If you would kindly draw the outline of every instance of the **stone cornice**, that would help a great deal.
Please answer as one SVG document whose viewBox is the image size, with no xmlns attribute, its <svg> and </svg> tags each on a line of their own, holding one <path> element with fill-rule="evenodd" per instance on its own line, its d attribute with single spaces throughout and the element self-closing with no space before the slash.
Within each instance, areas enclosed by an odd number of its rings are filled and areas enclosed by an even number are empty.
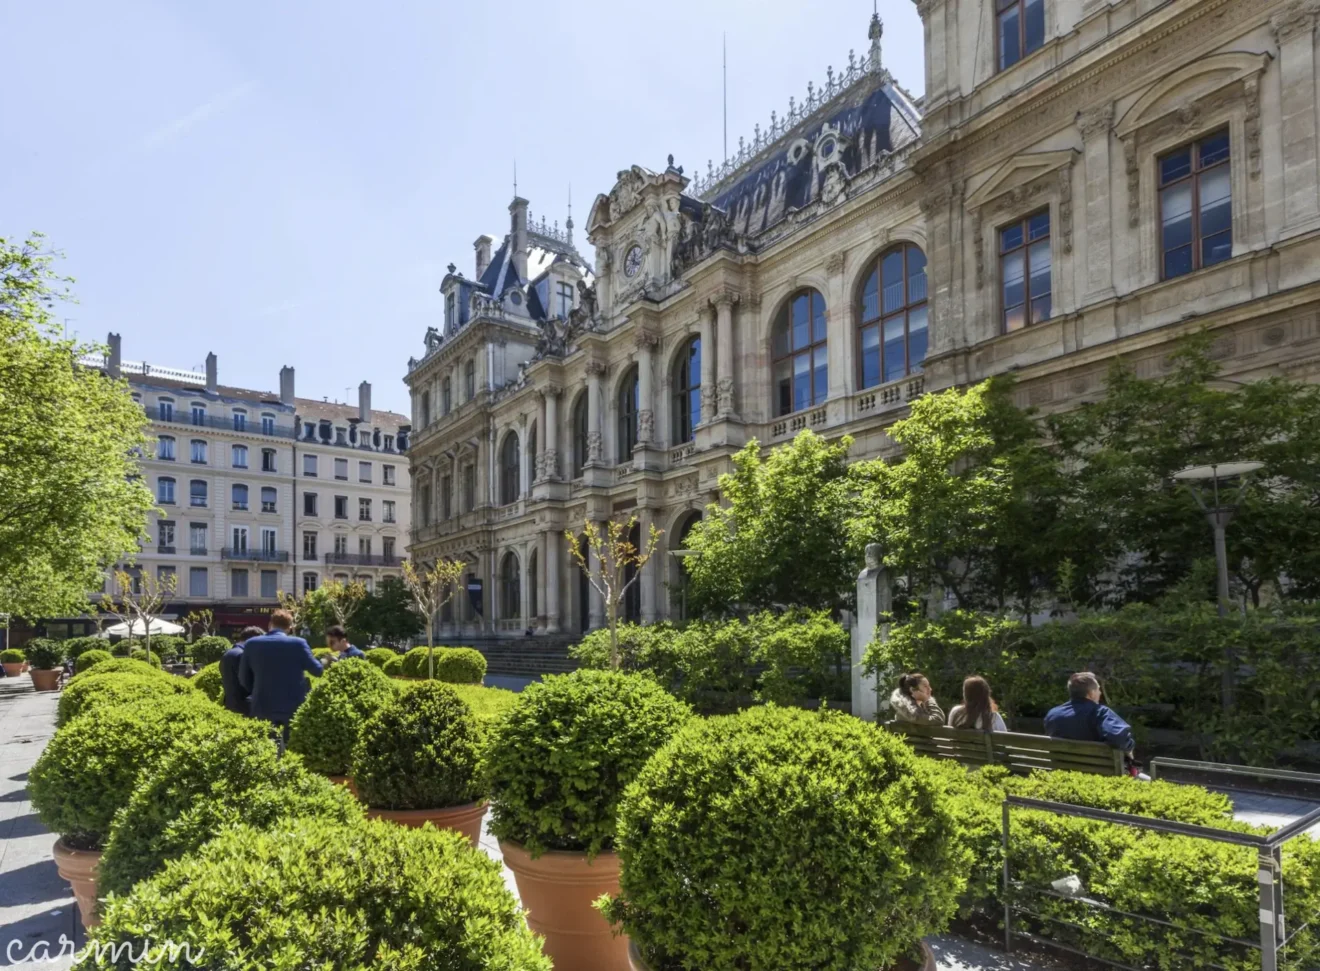
<svg viewBox="0 0 1320 971">
<path fill-rule="evenodd" d="M 1314 31 L 1320 11 L 1320 0 L 1293 0 L 1271 18 L 1271 26 L 1276 38 L 1276 42 L 1281 46 L 1297 35 Z"/>
</svg>

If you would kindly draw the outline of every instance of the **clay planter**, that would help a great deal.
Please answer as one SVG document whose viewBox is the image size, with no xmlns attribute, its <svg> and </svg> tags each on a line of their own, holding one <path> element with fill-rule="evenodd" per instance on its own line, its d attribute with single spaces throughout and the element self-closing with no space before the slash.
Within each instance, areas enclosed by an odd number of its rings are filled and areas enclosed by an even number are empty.
<svg viewBox="0 0 1320 971">
<path fill-rule="evenodd" d="M 534 860 L 520 844 L 500 841 L 504 862 L 514 874 L 522 904 L 526 909 L 529 928 L 544 937 L 543 950 L 556 967 L 581 971 L 622 971 L 627 967 L 629 941 L 625 935 L 615 936 L 609 923 L 592 905 L 602 894 L 619 894 L 619 859 L 613 852 L 600 852 L 590 864 L 584 853 L 549 851 Z"/>
<path fill-rule="evenodd" d="M 481 834 L 482 822 L 488 806 L 486 801 L 441 809 L 393 810 L 367 808 L 366 813 L 369 818 L 386 820 L 409 828 L 419 828 L 429 822 L 438 828 L 448 829 L 460 833 L 468 838 L 474 848 L 478 848 Z"/>
<path fill-rule="evenodd" d="M 7 662 L 2 665 L 6 677 L 18 677 L 25 671 L 25 662 L 19 662 L 9 663 Z"/>
<path fill-rule="evenodd" d="M 60 669 L 44 670 L 30 669 L 30 674 L 35 690 L 40 691 L 54 691 L 58 690 L 60 676 L 64 672 Z"/>
<path fill-rule="evenodd" d="M 97 897 L 97 870 L 102 855 L 101 851 L 80 850 L 68 847 L 61 838 L 54 844 L 53 855 L 60 877 L 69 883 L 76 899 L 83 927 L 89 929 L 98 925 L 100 921 L 96 913 Z"/>
<path fill-rule="evenodd" d="M 922 955 L 922 962 L 918 963 L 906 958 L 901 959 L 898 964 L 893 966 L 892 971 L 937 971 L 937 967 L 933 953 L 927 943 L 923 939 L 920 943 Z M 629 942 L 628 953 L 629 968 L 633 971 L 652 971 L 642 959 L 635 945 Z"/>
<path fill-rule="evenodd" d="M 332 775 L 327 777 L 332 783 L 345 787 L 355 798 L 360 798 L 358 791 L 351 778 L 347 776 Z"/>
</svg>

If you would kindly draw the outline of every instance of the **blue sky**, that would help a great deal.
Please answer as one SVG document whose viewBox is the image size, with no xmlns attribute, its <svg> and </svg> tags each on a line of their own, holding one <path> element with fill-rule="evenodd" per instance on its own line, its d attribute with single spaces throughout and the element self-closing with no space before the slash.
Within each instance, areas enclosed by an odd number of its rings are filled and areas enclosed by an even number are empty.
<svg viewBox="0 0 1320 971">
<path fill-rule="evenodd" d="M 691 173 L 721 154 L 720 43 L 728 31 L 730 145 L 825 78 L 826 65 L 846 66 L 848 50 L 865 51 L 872 0 L 677 0 L 642 4 L 600 0 L 482 3 L 210 0 L 0 1 L 0 34 L 6 42 L 4 123 L 0 131 L 0 237 L 42 230 L 64 254 L 80 303 L 64 310 L 70 332 L 100 341 L 109 330 L 123 333 L 124 358 L 189 369 L 216 351 L 222 383 L 275 390 L 281 364 L 295 364 L 299 395 L 344 400 L 363 378 L 373 383 L 375 406 L 407 411 L 403 372 L 442 310 L 437 288 L 450 261 L 469 273 L 475 237 L 506 232 L 515 157 L 520 191 L 536 216 L 563 221 L 571 182 L 579 247 L 590 257 L 584 229 L 591 201 L 629 164 L 661 169 L 669 152 Z M 881 0 L 885 64 L 914 95 L 922 92 L 921 27 L 911 0 Z"/>
</svg>

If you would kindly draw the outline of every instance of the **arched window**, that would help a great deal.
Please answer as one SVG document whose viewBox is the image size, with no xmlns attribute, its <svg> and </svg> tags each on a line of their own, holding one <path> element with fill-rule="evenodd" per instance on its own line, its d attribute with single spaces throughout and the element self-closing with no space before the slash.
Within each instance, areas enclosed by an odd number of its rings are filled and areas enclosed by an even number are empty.
<svg viewBox="0 0 1320 971">
<path fill-rule="evenodd" d="M 587 569 L 580 563 L 575 563 L 577 578 L 577 610 L 579 631 L 585 633 L 590 629 L 590 621 L 591 582 Z M 585 552 L 589 549 L 586 534 L 580 534 L 578 538 L 578 548 L 583 551 L 589 563 L 591 556 Z"/>
<path fill-rule="evenodd" d="M 637 578 L 638 570 L 636 565 L 630 563 L 624 567 L 624 583 L 628 585 L 623 598 L 624 618 L 625 622 L 636 623 L 641 622 L 641 581 Z M 636 549 L 641 549 L 641 543 L 640 522 L 634 522 L 628 534 L 627 541 Z"/>
<path fill-rule="evenodd" d="M 504 620 L 518 620 L 521 615 L 521 589 L 518 560 L 515 553 L 511 551 L 506 553 L 501 562 L 500 575 L 500 617 Z"/>
<path fill-rule="evenodd" d="M 672 444 L 678 444 L 693 441 L 695 427 L 702 421 L 701 408 L 701 342 L 699 337 L 693 337 L 680 352 L 675 360 L 672 381 L 673 393 Z"/>
<path fill-rule="evenodd" d="M 421 406 L 420 423 L 423 428 L 429 425 L 430 421 L 430 412 L 431 400 L 429 391 L 423 391 L 421 397 Z"/>
<path fill-rule="evenodd" d="M 526 459 L 529 465 L 529 481 L 535 481 L 537 477 L 536 466 L 538 458 L 538 430 L 537 425 L 534 421 L 530 427 L 528 434 L 528 439 Z"/>
<path fill-rule="evenodd" d="M 785 304 L 776 318 L 773 331 L 774 382 L 776 395 L 775 414 L 780 417 L 825 402 L 828 392 L 826 304 L 822 295 L 812 289 L 804 289 L 793 295 Z"/>
<path fill-rule="evenodd" d="M 539 606 L 539 558 L 538 551 L 534 549 L 529 556 L 528 580 L 529 586 L 529 613 L 528 624 L 533 624 L 540 613 Z"/>
<path fill-rule="evenodd" d="M 673 555 L 672 578 L 668 586 L 672 592 L 672 617 L 677 620 L 688 620 L 688 594 L 690 579 L 684 562 L 686 558 L 676 554 L 688 550 L 688 539 L 695 526 L 702 520 L 702 512 L 694 511 L 687 516 L 673 533 L 669 548 Z"/>
<path fill-rule="evenodd" d="M 928 320 L 926 259 L 921 249 L 914 244 L 901 244 L 882 253 L 866 277 L 860 293 L 859 372 L 859 387 L 866 388 L 896 380 L 921 369 L 927 347 Z"/>
<path fill-rule="evenodd" d="M 572 419 L 573 437 L 573 478 L 579 478 L 583 475 L 588 453 L 588 419 L 589 415 L 588 398 L 589 392 L 583 392 L 578 398 L 574 406 Z"/>
<path fill-rule="evenodd" d="M 637 443 L 639 400 L 639 384 L 637 368 L 633 367 L 628 371 L 620 385 L 618 396 L 618 424 L 617 429 L 618 463 L 631 462 L 633 450 Z"/>
<path fill-rule="evenodd" d="M 444 377 L 442 384 L 442 415 L 448 415 L 452 407 L 452 385 L 450 377 Z"/>
<path fill-rule="evenodd" d="M 500 489 L 500 501 L 503 506 L 516 502 L 520 495 L 520 451 L 518 438 L 516 432 L 510 432 L 505 436 L 500 453 L 500 468 L 501 472 Z"/>
<path fill-rule="evenodd" d="M 465 393 L 465 400 L 472 400 L 475 396 L 476 389 L 475 382 L 475 362 L 472 358 L 466 362 L 464 371 Z"/>
</svg>

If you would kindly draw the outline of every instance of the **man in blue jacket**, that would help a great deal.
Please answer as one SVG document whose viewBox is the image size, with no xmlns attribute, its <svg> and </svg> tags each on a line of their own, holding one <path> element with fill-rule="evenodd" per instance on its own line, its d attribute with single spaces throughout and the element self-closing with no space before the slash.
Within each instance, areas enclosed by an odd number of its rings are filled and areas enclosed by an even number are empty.
<svg viewBox="0 0 1320 971">
<path fill-rule="evenodd" d="M 219 662 L 223 693 L 223 705 L 228 710 L 246 716 L 250 715 L 250 707 L 248 693 L 239 682 L 239 670 L 244 651 L 244 643 L 252 638 L 263 636 L 265 632 L 259 627 L 249 626 L 241 632 L 237 641 L 222 657 Z"/>
<path fill-rule="evenodd" d="M 1072 674 L 1068 681 L 1069 701 L 1050 710 L 1044 720 L 1046 732 L 1051 737 L 1083 741 L 1098 741 L 1118 749 L 1130 757 L 1135 747 L 1131 727 L 1107 706 L 1100 704 L 1101 694 L 1100 685 L 1095 675 L 1089 672 Z"/>
<path fill-rule="evenodd" d="M 334 660 L 340 660 L 346 658 L 354 658 L 365 659 L 365 653 L 350 643 L 343 626 L 333 625 L 326 630 L 327 645 L 335 652 Z"/>
<path fill-rule="evenodd" d="M 296 711 L 307 695 L 308 685 L 305 674 L 319 678 L 323 669 L 305 640 L 291 635 L 292 617 L 287 610 L 275 610 L 271 617 L 271 632 L 245 642 L 239 670 L 239 682 L 250 693 L 250 716 L 271 722 L 279 731 L 278 739 L 282 751 L 288 739 L 289 725 Z"/>
</svg>

